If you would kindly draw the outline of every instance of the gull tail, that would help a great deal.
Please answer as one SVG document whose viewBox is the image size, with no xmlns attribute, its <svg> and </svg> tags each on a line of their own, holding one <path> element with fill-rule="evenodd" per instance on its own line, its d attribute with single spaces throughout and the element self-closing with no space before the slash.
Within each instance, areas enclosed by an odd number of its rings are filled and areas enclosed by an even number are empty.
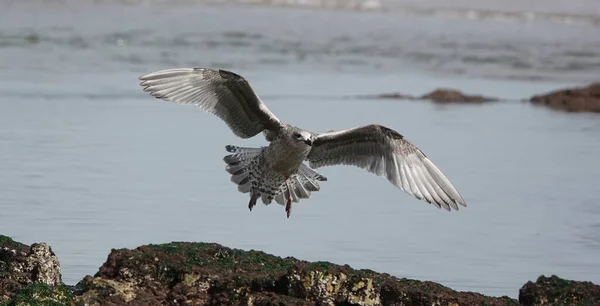
<svg viewBox="0 0 600 306">
<path fill-rule="evenodd" d="M 319 181 L 327 181 L 326 177 L 318 173 L 304 164 L 301 164 L 298 170 L 297 174 L 292 175 L 288 180 L 291 191 L 291 197 L 293 202 L 298 202 L 302 199 L 310 197 L 312 192 L 321 190 L 320 189 Z M 288 193 L 287 184 L 283 184 L 278 194 L 273 198 L 279 205 L 285 205 Z"/>
<path fill-rule="evenodd" d="M 258 181 L 260 177 L 260 168 L 258 164 L 258 158 L 263 150 L 265 148 L 246 148 L 229 145 L 225 147 L 228 152 L 233 153 L 224 157 L 224 160 L 227 164 L 226 171 L 231 174 L 231 181 L 238 185 L 238 190 L 243 193 L 247 193 L 252 191 L 253 187 L 257 187 Z"/>
</svg>

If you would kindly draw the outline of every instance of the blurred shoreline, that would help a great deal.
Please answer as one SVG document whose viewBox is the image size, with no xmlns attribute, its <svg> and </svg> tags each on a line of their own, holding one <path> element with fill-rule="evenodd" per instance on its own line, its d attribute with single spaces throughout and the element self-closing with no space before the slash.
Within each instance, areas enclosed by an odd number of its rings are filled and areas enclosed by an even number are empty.
<svg viewBox="0 0 600 306">
<path fill-rule="evenodd" d="M 11 1 L 0 14 L 0 55 L 0 66 L 9 67 L 9 58 L 25 69 L 70 69 L 69 61 L 80 61 L 79 68 L 91 65 L 96 69 L 104 69 L 145 71 L 152 67 L 201 66 L 237 69 L 258 68 L 288 69 L 293 70 L 309 67 L 343 72 L 372 73 L 423 73 L 488 79 L 559 82 L 565 86 L 580 85 L 597 81 L 600 74 L 600 29 L 597 15 L 561 18 L 547 17 L 551 22 L 539 22 L 538 13 L 530 11 L 505 13 L 521 17 L 508 18 L 502 13 L 490 13 L 483 9 L 445 8 L 417 7 L 414 11 L 399 8 L 399 12 L 416 12 L 415 14 L 363 13 L 345 10 L 297 9 L 297 7 L 370 7 L 370 11 L 408 7 L 405 1 L 384 1 L 379 7 L 371 1 L 192 1 L 101 1 L 77 3 L 70 1 L 36 1 L 24 3 Z M 104 16 L 110 16 L 119 23 L 112 22 Z M 87 9 L 91 2 L 94 10 Z"/>
<path fill-rule="evenodd" d="M 302 8 L 318 10 L 344 10 L 362 12 L 378 12 L 412 16 L 450 17 L 459 19 L 530 23 L 539 22 L 600 27 L 600 6 L 593 0 L 581 0 L 571 1 L 569 6 L 564 6 L 562 1 L 558 0 L 549 1 L 537 0 L 524 2 L 515 0 L 497 2 L 492 0 L 477 1 L 473 0 L 455 0 L 451 1 L 433 0 L 426 1 L 408 0 L 186 0 L 182 1 L 160 0 L 87 0 L 80 1 L 72 0 L 38 0 L 32 1 L 25 5 L 35 6 L 40 5 L 57 5 L 80 6 L 116 4 L 130 6 L 158 5 L 163 7 L 172 6 L 217 5 L 251 6 Z M 6 8 L 22 5 L 13 0 L 5 3 Z"/>
</svg>

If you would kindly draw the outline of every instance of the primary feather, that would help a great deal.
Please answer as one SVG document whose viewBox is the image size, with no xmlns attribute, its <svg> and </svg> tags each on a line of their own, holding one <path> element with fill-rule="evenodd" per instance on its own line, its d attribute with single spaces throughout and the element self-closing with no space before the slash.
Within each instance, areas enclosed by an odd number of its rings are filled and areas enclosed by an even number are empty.
<svg viewBox="0 0 600 306">
<path fill-rule="evenodd" d="M 351 165 L 359 167 L 380 176 L 384 176 L 394 185 L 419 199 L 432 203 L 441 208 L 458 210 L 457 203 L 466 207 L 466 203 L 455 188 L 441 171 L 414 145 L 405 139 L 402 135 L 391 129 L 380 125 L 369 125 L 350 129 L 317 134 L 313 142 L 313 146 L 307 158 L 312 168 L 335 165 Z"/>
<path fill-rule="evenodd" d="M 178 68 L 158 71 L 140 77 L 142 87 L 154 97 L 181 104 L 196 104 L 202 109 L 219 117 L 228 125 L 235 135 L 242 138 L 250 138 L 265 130 L 276 131 L 281 128 L 282 124 L 265 105 L 244 78 L 230 71 L 199 68 Z"/>
</svg>

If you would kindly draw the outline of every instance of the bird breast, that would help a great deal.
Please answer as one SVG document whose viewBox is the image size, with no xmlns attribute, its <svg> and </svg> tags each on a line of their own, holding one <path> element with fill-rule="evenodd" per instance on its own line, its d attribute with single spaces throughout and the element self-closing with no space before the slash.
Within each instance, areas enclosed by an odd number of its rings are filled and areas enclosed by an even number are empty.
<svg viewBox="0 0 600 306">
<path fill-rule="evenodd" d="M 277 173 L 288 176 L 296 172 L 301 163 L 305 160 L 310 150 L 310 148 L 297 147 L 283 142 L 272 142 L 269 147 L 265 150 L 265 162 L 268 169 Z"/>
</svg>

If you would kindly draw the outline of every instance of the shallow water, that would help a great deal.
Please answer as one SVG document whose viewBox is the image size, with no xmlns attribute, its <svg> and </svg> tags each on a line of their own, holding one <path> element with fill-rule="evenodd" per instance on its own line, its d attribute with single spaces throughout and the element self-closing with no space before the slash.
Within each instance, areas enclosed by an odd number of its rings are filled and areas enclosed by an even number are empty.
<svg viewBox="0 0 600 306">
<path fill-rule="evenodd" d="M 516 297 L 522 284 L 543 274 L 600 283 L 600 211 L 596 192 L 600 171 L 600 126 L 597 115 L 560 113 L 522 103 L 518 99 L 559 87 L 579 84 L 598 75 L 598 66 L 583 64 L 599 60 L 591 46 L 599 42 L 598 28 L 544 23 L 529 24 L 463 20 L 417 16 L 398 18 L 391 14 L 216 5 L 183 6 L 166 11 L 149 4 L 126 6 L 116 3 L 97 4 L 92 12 L 89 6 L 35 4 L 13 5 L 9 15 L 0 16 L 0 202 L 0 232 L 26 243 L 46 240 L 60 257 L 65 282 L 73 284 L 87 274 L 95 273 L 111 249 L 172 241 L 213 241 L 232 247 L 261 250 L 278 255 L 310 260 L 323 260 L 386 272 L 397 276 L 436 281 L 453 288 Z M 290 220 L 280 205 L 260 206 L 249 214 L 246 195 L 238 194 L 223 166 L 224 145 L 264 146 L 264 139 L 238 140 L 219 119 L 190 106 L 173 105 L 152 99 L 142 92 L 136 79 L 142 73 L 174 66 L 216 66 L 230 68 L 247 77 L 275 114 L 284 121 L 318 132 L 377 122 L 395 129 L 420 147 L 450 177 L 470 206 L 451 214 L 411 198 L 382 179 L 354 167 L 319 168 L 329 179 L 311 199 L 296 205 Z M 446 85 L 469 92 L 502 97 L 510 101 L 481 105 L 438 105 L 422 101 L 351 99 L 352 95 L 400 91 L 415 95 Z M 458 61 L 468 53 L 488 53 L 511 52 L 520 60 L 544 63 L 520 70 L 499 62 L 489 66 Z M 534 59 L 496 47 L 502 41 L 511 47 L 537 48 Z M 405 57 L 411 49 L 434 53 L 429 61 Z M 461 41 L 455 49 L 432 48 L 443 36 L 449 41 Z M 560 50 L 578 50 L 591 56 L 560 57 Z M 558 69 L 565 63 L 582 63 L 582 69 Z M 102 13 L 112 13 L 119 22 L 108 22 Z M 463 72 L 448 69 L 454 65 L 462 66 Z M 75 22 L 65 20 L 75 11 Z M 479 42 L 483 49 L 472 49 Z"/>
</svg>

